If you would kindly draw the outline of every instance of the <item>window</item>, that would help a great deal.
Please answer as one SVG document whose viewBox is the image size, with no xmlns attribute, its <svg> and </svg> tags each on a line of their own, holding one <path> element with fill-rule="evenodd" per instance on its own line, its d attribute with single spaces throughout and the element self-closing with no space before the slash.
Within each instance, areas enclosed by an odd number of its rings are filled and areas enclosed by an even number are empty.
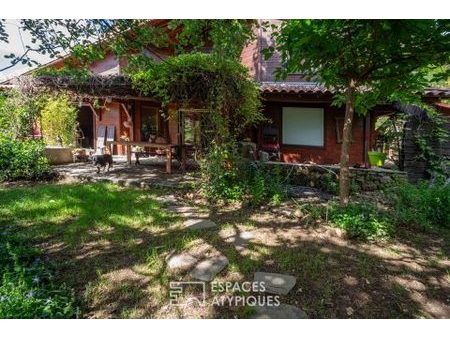
<svg viewBox="0 0 450 338">
<path fill-rule="evenodd" d="M 324 112 L 323 108 L 290 107 L 283 107 L 282 114 L 282 136 L 283 144 L 292 145 L 320 146 L 324 146 Z"/>
<path fill-rule="evenodd" d="M 141 105 L 141 141 L 149 141 L 150 138 L 156 138 L 159 134 L 159 124 L 158 122 L 159 108 L 151 106 Z"/>
</svg>

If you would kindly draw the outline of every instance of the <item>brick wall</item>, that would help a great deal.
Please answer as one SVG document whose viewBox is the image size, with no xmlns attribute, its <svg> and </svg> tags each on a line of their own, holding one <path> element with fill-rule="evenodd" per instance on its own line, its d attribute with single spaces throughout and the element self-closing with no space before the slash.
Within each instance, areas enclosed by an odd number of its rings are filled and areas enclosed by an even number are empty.
<svg viewBox="0 0 450 338">
<path fill-rule="evenodd" d="M 304 104 L 284 103 L 267 102 L 264 107 L 265 115 L 270 117 L 274 123 L 278 127 L 281 132 L 280 139 L 280 144 L 282 141 L 281 118 L 283 106 L 324 107 L 324 117 L 325 121 L 324 132 L 324 147 L 319 147 L 303 146 L 281 145 L 281 153 L 282 161 L 292 163 L 300 163 L 309 161 L 320 164 L 335 164 L 340 162 L 340 158 L 341 144 L 337 142 L 336 125 L 336 118 L 344 118 L 344 109 L 340 108 L 332 107 L 328 104 Z M 356 117 L 353 123 L 353 142 L 351 145 L 349 154 L 350 158 L 350 164 L 364 164 L 364 118 Z"/>
<path fill-rule="evenodd" d="M 96 118 L 95 125 L 95 132 L 97 133 L 99 126 L 103 125 L 103 126 L 107 127 L 107 126 L 111 125 L 115 126 L 115 140 L 119 139 L 121 131 L 121 116 L 120 105 L 117 103 L 114 102 L 106 104 L 106 108 L 101 110 L 100 109 L 96 109 L 98 113 L 99 117 Z M 113 150 L 113 154 L 124 154 L 123 146 L 114 145 Z"/>
</svg>

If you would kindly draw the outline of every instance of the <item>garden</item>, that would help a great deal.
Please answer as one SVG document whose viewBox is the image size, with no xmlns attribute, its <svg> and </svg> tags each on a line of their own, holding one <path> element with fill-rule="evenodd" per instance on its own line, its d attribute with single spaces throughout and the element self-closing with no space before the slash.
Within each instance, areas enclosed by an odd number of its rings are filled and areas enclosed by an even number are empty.
<svg viewBox="0 0 450 338">
<path fill-rule="evenodd" d="M 92 74 L 69 65 L 57 70 L 41 69 L 35 76 L 65 76 L 75 83 L 75 89 L 20 87 L 0 94 L 0 318 L 254 318 L 260 316 L 258 306 L 220 306 L 212 301 L 216 295 L 207 290 L 203 304 L 191 300 L 203 297 L 199 290 L 188 287 L 178 300 L 182 306 L 173 306 L 172 283 L 199 280 L 209 282 L 252 282 L 262 275 L 273 274 L 290 281 L 288 290 L 277 290 L 281 304 L 303 318 L 450 318 L 450 187 L 445 159 L 434 153 L 431 144 L 437 139 L 422 137 L 416 139 L 422 150 L 417 156 L 426 161 L 430 179 L 412 182 L 399 178 L 369 192 L 360 190 L 352 179 L 349 161 L 353 115 L 357 112 L 364 115 L 379 102 L 393 103 L 399 101 L 425 106 L 419 94 L 430 75 L 430 56 L 439 65 L 449 56 L 439 54 L 442 34 L 439 25 L 425 21 L 408 22 L 399 26 L 394 22 L 287 20 L 273 36 L 284 64 L 279 76 L 306 71 L 313 78 L 320 77 L 326 86 L 338 88 L 332 105 L 345 106 L 339 172 L 330 174 L 315 187 L 294 186 L 282 169 L 243 157 L 238 144 L 246 128 L 265 120 L 261 113 L 261 99 L 258 84 L 239 61 L 241 50 L 253 37 L 253 26 L 241 21 L 175 20 L 170 23 L 178 36 L 180 50 L 160 63 L 138 54 L 129 57 L 126 74 L 135 91 L 159 100 L 162 110 L 174 104 L 181 108 L 200 106 L 208 111 L 203 142 L 207 145 L 199 157 L 193 183 L 184 186 L 156 185 L 133 187 L 107 182 L 80 181 L 60 174 L 50 165 L 44 151 L 48 145 L 75 146 L 80 84 L 86 84 Z M 117 57 L 159 42 L 161 32 L 137 21 L 118 20 L 116 27 L 127 37 L 131 26 L 134 33 L 132 41 L 123 38 L 107 46 Z M 105 57 L 104 51 L 91 44 L 87 48 L 75 47 L 71 51 L 79 66 L 86 66 Z M 396 146 L 399 132 L 385 121 L 385 143 Z M 203 53 L 205 46 L 189 34 L 203 36 L 206 30 L 212 43 L 211 53 Z M 398 55 L 398 37 L 405 39 L 405 55 L 415 54 L 414 64 Z M 241 297 L 240 290 L 226 290 L 221 297 Z M 434 129 L 440 139 L 449 139 L 439 128 Z M 330 45 L 330 35 L 343 37 Z M 208 277 L 198 271 L 203 262 Z M 276 50 L 270 48 L 264 52 L 270 57 Z M 400 60 L 394 65 L 382 63 L 388 60 Z M 300 32 L 308 38 L 295 38 Z"/>
</svg>

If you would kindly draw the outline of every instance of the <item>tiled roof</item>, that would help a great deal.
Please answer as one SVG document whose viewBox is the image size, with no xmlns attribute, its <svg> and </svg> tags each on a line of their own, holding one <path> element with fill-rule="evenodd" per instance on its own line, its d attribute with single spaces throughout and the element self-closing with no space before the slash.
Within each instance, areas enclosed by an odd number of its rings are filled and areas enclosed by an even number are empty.
<svg viewBox="0 0 450 338">
<path fill-rule="evenodd" d="M 316 82 L 283 82 L 261 82 L 260 90 L 264 93 L 279 94 L 334 94 L 333 90 L 328 89 L 324 86 Z M 423 96 L 427 97 L 431 97 L 450 98 L 450 88 L 426 88 L 424 92 Z"/>
<path fill-rule="evenodd" d="M 433 97 L 439 97 L 446 98 L 450 98 L 450 88 L 426 88 L 424 94 L 424 96 Z"/>
<path fill-rule="evenodd" d="M 260 88 L 263 93 L 275 93 L 302 94 L 333 94 L 330 90 L 316 82 L 262 82 Z"/>
</svg>

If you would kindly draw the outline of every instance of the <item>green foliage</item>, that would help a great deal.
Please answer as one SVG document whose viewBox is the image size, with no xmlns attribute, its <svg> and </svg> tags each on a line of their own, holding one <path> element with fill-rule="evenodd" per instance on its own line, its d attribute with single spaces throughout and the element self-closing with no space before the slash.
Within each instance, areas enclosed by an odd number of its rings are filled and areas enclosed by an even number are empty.
<svg viewBox="0 0 450 338">
<path fill-rule="evenodd" d="M 57 96 L 49 96 L 42 105 L 41 116 L 41 126 L 44 139 L 47 144 L 56 145 L 74 145 L 77 119 L 77 110 L 70 101 L 68 96 L 64 94 L 61 94 Z"/>
<path fill-rule="evenodd" d="M 346 231 L 347 235 L 351 238 L 356 238 L 364 240 L 372 240 L 387 237 L 393 233 L 393 226 L 387 214 L 381 211 L 372 204 L 367 204 L 351 203 L 345 207 L 341 207 L 333 203 L 328 210 L 328 219 L 331 224 Z"/>
<path fill-rule="evenodd" d="M 202 176 L 202 187 L 205 192 L 207 197 L 213 199 L 219 199 L 227 201 L 235 201 L 242 200 L 245 192 L 240 182 L 240 174 L 238 170 L 239 166 L 235 163 L 238 157 L 237 151 L 233 145 L 228 146 L 228 147 L 223 144 L 219 146 L 214 142 L 209 148 L 209 150 L 204 159 L 200 161 Z"/>
<path fill-rule="evenodd" d="M 199 105 L 203 108 L 211 110 L 210 117 L 212 121 L 210 125 L 217 128 L 216 136 L 227 135 L 231 126 L 239 129 L 261 120 L 259 93 L 257 83 L 249 78 L 247 69 L 236 60 L 220 58 L 212 54 L 198 53 L 191 53 L 168 58 L 160 63 L 156 63 L 146 58 L 135 58 L 130 61 L 129 74 L 135 88 L 144 94 L 156 97 L 165 105 L 172 103 L 182 106 Z"/>
<path fill-rule="evenodd" d="M 426 170 L 430 177 L 440 177 L 445 179 L 449 177 L 448 169 L 449 165 L 448 160 L 444 155 L 438 153 L 435 149 L 441 146 L 441 144 L 447 142 L 450 136 L 449 133 L 445 127 L 446 121 L 440 114 L 430 107 L 427 107 L 427 118 L 422 120 L 419 117 L 415 116 L 410 117 L 415 128 L 414 133 L 415 143 L 417 147 L 417 152 L 416 159 L 425 163 L 426 167 Z"/>
<path fill-rule="evenodd" d="M 243 161 L 238 154 L 236 146 L 236 139 L 240 132 L 246 127 L 261 120 L 259 91 L 256 83 L 249 78 L 247 69 L 236 60 L 223 58 L 213 54 L 193 53 L 169 58 L 158 64 L 142 58 L 136 58 L 131 63 L 129 70 L 133 85 L 144 94 L 153 96 L 161 100 L 164 106 L 173 103 L 183 107 L 196 106 L 205 108 L 210 111 L 203 115 L 204 122 L 203 135 L 206 153 L 205 157 L 201 164 L 203 180 L 203 189 L 208 197 L 232 201 L 241 200 L 245 197 L 252 195 L 252 199 L 257 205 L 268 197 L 270 188 L 266 181 L 266 177 L 260 169 L 256 170 L 249 167 L 247 162 Z"/>
<path fill-rule="evenodd" d="M 74 296 L 72 291 L 63 285 L 58 285 L 54 280 L 52 273 L 45 265 L 39 256 L 40 252 L 29 245 L 29 241 L 16 234 L 12 228 L 4 229 L 0 240 L 0 274 L 1 278 L 0 285 L 0 318 L 72 318 L 76 316 L 76 310 L 74 304 Z"/>
<path fill-rule="evenodd" d="M 256 37 L 253 29 L 256 24 L 256 20 L 238 19 L 231 19 L 193 20 L 171 20 L 168 27 L 174 31 L 178 31 L 177 38 L 178 42 L 176 46 L 178 53 L 185 53 L 188 48 L 192 49 L 196 51 L 200 51 L 204 50 L 208 41 L 212 44 L 212 52 L 220 57 L 237 59 L 240 57 L 243 47 Z M 207 35 L 208 39 L 205 38 Z"/>
<path fill-rule="evenodd" d="M 262 164 L 256 163 L 240 157 L 236 148 L 233 144 L 225 146 L 224 145 L 218 146 L 214 143 L 205 157 L 201 162 L 202 173 L 203 177 L 202 182 L 202 186 L 208 198 L 228 201 L 241 201 L 245 200 L 248 204 L 255 205 L 260 205 L 267 202 L 278 203 L 285 197 L 284 183 L 280 168 L 276 168 L 272 170 Z"/>
<path fill-rule="evenodd" d="M 282 173 L 281 168 L 277 166 L 273 170 L 261 163 L 255 162 L 251 162 L 247 160 L 242 160 L 240 172 L 242 176 L 242 183 L 245 188 L 249 203 L 253 205 L 260 205 L 269 201 L 274 204 L 279 204 L 286 196 L 285 182 Z"/>
<path fill-rule="evenodd" d="M 280 51 L 284 67 L 278 72 L 281 77 L 293 72 L 299 72 L 343 93 L 347 90 L 350 80 L 354 81 L 357 89 L 355 105 L 358 112 L 365 113 L 378 102 L 391 102 L 397 100 L 404 102 L 420 101 L 418 94 L 435 78 L 448 77 L 448 68 L 442 66 L 450 63 L 450 42 L 447 35 L 449 24 L 449 20 L 286 20 L 275 33 L 276 49 Z M 344 97 L 341 93 L 336 96 L 336 103 L 343 103 Z"/>
<path fill-rule="evenodd" d="M 32 134 L 33 126 L 38 121 L 39 111 L 36 99 L 17 90 L 12 90 L 7 93 L 0 95 L 0 134 L 7 134 L 16 139 L 21 139 L 28 138 Z"/>
<path fill-rule="evenodd" d="M 0 181 L 6 181 L 22 179 L 33 179 L 31 180 L 42 179 L 48 177 L 50 169 L 47 159 L 43 154 L 44 145 L 41 141 L 30 139 L 18 140 L 0 133 Z"/>
<path fill-rule="evenodd" d="M 393 214 L 397 223 L 408 226 L 414 226 L 425 230 L 439 227 L 450 228 L 450 185 L 443 182 L 438 180 L 433 185 L 428 182 L 422 182 L 415 184 L 404 182 L 400 184 L 396 184 L 391 190 L 389 194 L 390 200 L 394 211 Z"/>
<path fill-rule="evenodd" d="M 85 68 L 75 67 L 69 64 L 67 64 L 60 68 L 48 67 L 43 67 L 38 69 L 33 72 L 33 76 L 39 77 L 42 76 L 60 76 L 64 77 L 65 76 L 69 77 L 75 81 L 83 82 L 89 79 L 92 74 L 89 70 Z"/>
<path fill-rule="evenodd" d="M 256 20 L 237 19 L 217 20 L 206 19 L 196 20 L 165 20 L 123 19 L 49 19 L 41 20 L 21 19 L 18 28 L 26 35 L 31 37 L 31 43 L 26 46 L 25 53 L 18 55 L 11 53 L 4 57 L 11 60 L 11 64 L 0 69 L 0 71 L 10 68 L 17 64 L 26 64 L 30 66 L 38 64 L 33 57 L 36 53 L 54 58 L 62 57 L 61 52 L 68 53 L 72 56 L 66 60 L 68 64 L 84 67 L 111 54 L 118 58 L 132 54 L 140 54 L 148 51 L 149 46 L 158 47 L 174 47 L 177 53 L 186 53 L 208 49 L 213 53 L 221 57 L 238 59 L 243 46 L 255 38 L 254 31 L 257 24 Z M 0 41 L 8 42 L 9 32 L 3 28 L 4 24 L 0 20 Z"/>
</svg>

